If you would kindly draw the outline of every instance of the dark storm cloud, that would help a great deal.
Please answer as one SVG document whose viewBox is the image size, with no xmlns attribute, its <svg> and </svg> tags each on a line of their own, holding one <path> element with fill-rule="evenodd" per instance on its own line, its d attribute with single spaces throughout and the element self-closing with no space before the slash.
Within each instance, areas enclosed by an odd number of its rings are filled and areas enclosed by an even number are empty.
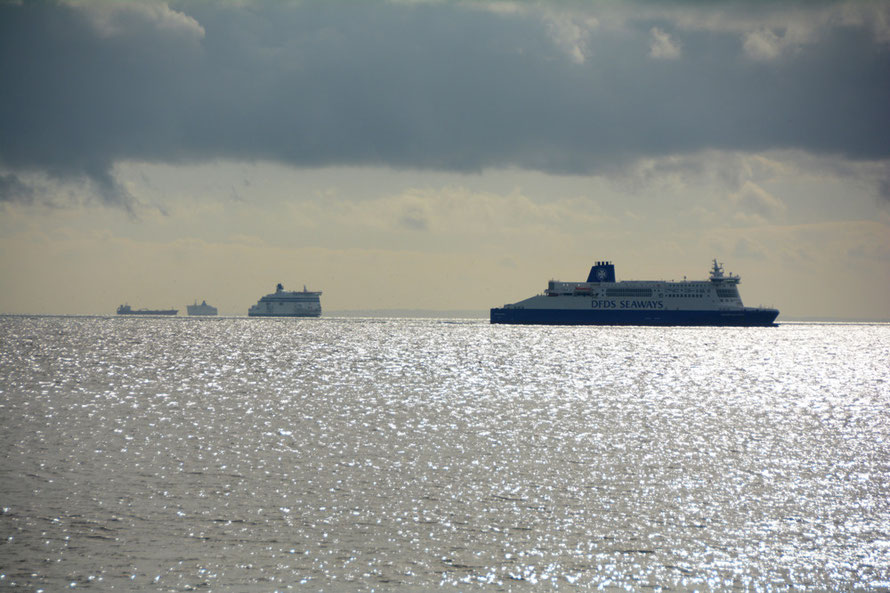
<svg viewBox="0 0 890 593">
<path fill-rule="evenodd" d="M 519 167 L 558 173 L 587 173 L 650 156 L 686 153 L 710 148 L 748 150 L 791 148 L 858 159 L 882 159 L 890 155 L 890 48 L 859 26 L 838 26 L 820 31 L 819 39 L 767 61 L 747 58 L 739 32 L 673 29 L 670 22 L 630 22 L 628 27 L 582 29 L 573 55 L 555 34 L 553 23 L 530 11 L 500 14 L 453 5 L 374 5 L 262 3 L 224 4 L 184 2 L 170 10 L 159 4 L 0 3 L 0 167 L 9 171 L 40 171 L 56 177 L 89 177 L 104 201 L 127 200 L 109 172 L 114 162 L 127 159 L 180 163 L 222 158 L 267 159 L 302 166 L 353 164 L 473 171 L 488 167 Z M 682 52 L 665 52 L 675 59 L 653 59 L 653 30 L 664 48 L 668 36 Z M 6 175 L 1 183 L 26 196 L 18 178 Z"/>
</svg>

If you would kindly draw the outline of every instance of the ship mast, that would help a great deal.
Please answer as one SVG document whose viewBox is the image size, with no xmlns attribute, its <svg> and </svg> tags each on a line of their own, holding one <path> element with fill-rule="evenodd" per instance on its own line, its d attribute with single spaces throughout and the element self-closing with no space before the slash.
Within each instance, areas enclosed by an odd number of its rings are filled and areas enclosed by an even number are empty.
<svg viewBox="0 0 890 593">
<path fill-rule="evenodd" d="M 710 280 L 715 283 L 740 284 L 740 276 L 731 274 L 727 276 L 724 275 L 724 269 L 723 264 L 718 262 L 715 257 L 713 260 L 713 266 L 710 275 Z"/>
</svg>

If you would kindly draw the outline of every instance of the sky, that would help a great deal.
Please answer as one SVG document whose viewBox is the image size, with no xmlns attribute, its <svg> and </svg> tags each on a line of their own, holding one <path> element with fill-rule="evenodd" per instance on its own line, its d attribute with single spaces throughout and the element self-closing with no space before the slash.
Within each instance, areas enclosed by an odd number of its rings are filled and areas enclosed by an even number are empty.
<svg viewBox="0 0 890 593">
<path fill-rule="evenodd" d="M 483 311 L 542 292 L 549 279 L 583 280 L 595 260 L 614 261 L 619 280 L 706 279 L 713 257 L 740 276 L 744 303 L 778 307 L 782 318 L 890 319 L 890 2 L 476 1 L 416 0 L 349 2 L 246 0 L 227 2 L 0 1 L 0 314 L 112 314 L 118 305 L 179 308 L 204 298 L 224 314 L 239 315 L 280 282 L 288 289 L 321 290 L 324 311 L 385 310 Z"/>
</svg>

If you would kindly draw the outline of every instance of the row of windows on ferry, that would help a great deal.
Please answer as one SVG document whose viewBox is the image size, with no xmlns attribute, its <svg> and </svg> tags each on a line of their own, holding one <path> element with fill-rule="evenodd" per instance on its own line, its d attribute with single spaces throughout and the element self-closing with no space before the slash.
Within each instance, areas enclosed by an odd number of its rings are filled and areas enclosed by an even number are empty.
<svg viewBox="0 0 890 593">
<path fill-rule="evenodd" d="M 615 288 L 611 289 L 606 289 L 605 294 L 608 297 L 652 297 L 653 293 L 653 289 L 635 288 Z M 719 298 L 738 298 L 738 291 L 734 288 L 718 288 L 716 291 Z M 681 295 L 687 297 L 698 298 L 702 298 L 706 296 L 706 292 L 701 292 L 689 293 L 691 292 L 682 293 L 669 290 L 665 292 L 669 296 L 676 296 Z"/>
<path fill-rule="evenodd" d="M 605 289 L 603 296 L 618 298 L 651 298 L 656 294 L 656 290 L 651 288 L 643 288 L 618 287 Z M 663 295 L 670 298 L 680 297 L 685 298 L 705 298 L 711 295 L 710 287 L 698 288 L 683 287 L 681 288 L 666 288 L 658 290 L 657 296 L 661 297 Z M 716 294 L 720 299 L 739 299 L 738 289 L 734 287 L 726 287 L 724 288 L 715 288 Z M 569 286 L 556 288 L 557 282 L 551 280 L 548 288 L 551 294 L 559 294 L 554 291 L 571 290 Z M 578 290 L 589 287 L 576 285 L 574 294 L 578 294 Z M 570 294 L 568 291 L 562 294 Z"/>
</svg>

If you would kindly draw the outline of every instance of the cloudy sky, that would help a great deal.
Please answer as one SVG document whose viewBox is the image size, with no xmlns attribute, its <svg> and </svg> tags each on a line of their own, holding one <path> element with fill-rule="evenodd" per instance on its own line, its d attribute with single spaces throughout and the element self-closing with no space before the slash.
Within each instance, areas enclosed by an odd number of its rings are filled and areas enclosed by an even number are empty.
<svg viewBox="0 0 890 593">
<path fill-rule="evenodd" d="M 583 280 L 594 259 L 615 261 L 619 279 L 705 279 L 712 257 L 740 276 L 745 304 L 777 306 L 784 317 L 890 318 L 890 2 L 481 2 L 465 1 L 289 2 L 254 0 L 231 2 L 0 1 L 0 313 L 109 314 L 123 301 L 138 307 L 178 307 L 205 298 L 226 314 L 240 314 L 276 284 L 322 290 L 325 311 L 371 309 L 485 310 L 541 292 L 549 279 Z"/>
</svg>

